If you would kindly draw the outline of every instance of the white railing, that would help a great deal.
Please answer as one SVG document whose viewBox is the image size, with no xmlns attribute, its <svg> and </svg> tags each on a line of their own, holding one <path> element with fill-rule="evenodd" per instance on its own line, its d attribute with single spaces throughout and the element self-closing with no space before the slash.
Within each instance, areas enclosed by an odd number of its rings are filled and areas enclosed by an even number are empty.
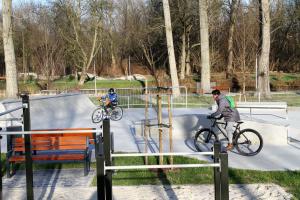
<svg viewBox="0 0 300 200">
<path fill-rule="evenodd" d="M 151 108 L 152 104 L 156 104 L 156 94 L 160 94 L 162 98 L 162 106 L 167 105 L 167 96 L 172 92 L 172 87 L 165 88 L 149 87 L 145 88 L 141 87 L 137 87 L 133 88 L 115 88 L 117 94 L 119 98 L 119 106 L 130 108 L 135 107 L 144 107 L 146 96 L 146 92 L 149 96 L 148 100 Z M 181 95 L 175 98 L 172 98 L 172 105 L 179 105 L 187 107 L 188 103 L 188 97 L 187 88 L 184 86 L 179 86 Z M 98 89 L 85 89 L 81 89 L 77 91 L 83 94 L 93 97 L 97 96 L 98 97 L 106 95 L 109 88 L 102 88 Z M 42 90 L 40 94 L 49 95 L 59 94 L 62 91 L 54 90 Z M 67 93 L 67 90 L 62 92 Z M 73 92 L 75 91 L 70 91 Z"/>
</svg>

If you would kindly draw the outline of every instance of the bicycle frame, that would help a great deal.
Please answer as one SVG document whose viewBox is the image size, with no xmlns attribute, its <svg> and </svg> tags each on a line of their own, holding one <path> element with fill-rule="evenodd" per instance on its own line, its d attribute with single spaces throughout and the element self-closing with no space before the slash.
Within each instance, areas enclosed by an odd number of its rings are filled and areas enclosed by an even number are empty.
<svg viewBox="0 0 300 200">
<path fill-rule="evenodd" d="M 211 121 L 210 131 L 211 131 L 215 133 L 216 132 L 212 130 L 216 127 L 222 134 L 227 140 L 229 140 L 226 132 L 224 132 L 224 131 L 226 127 L 227 123 L 225 122 L 218 121 L 219 118 L 214 118 L 210 119 Z M 240 126 L 238 123 L 235 127 L 234 125 L 235 129 L 233 133 L 233 142 L 235 138 L 238 132 L 239 134 L 240 130 Z M 222 124 L 226 126 L 223 128 L 222 128 L 218 125 L 222 125 Z M 209 141 L 211 136 L 210 134 L 208 138 L 207 136 L 207 141 Z"/>
</svg>

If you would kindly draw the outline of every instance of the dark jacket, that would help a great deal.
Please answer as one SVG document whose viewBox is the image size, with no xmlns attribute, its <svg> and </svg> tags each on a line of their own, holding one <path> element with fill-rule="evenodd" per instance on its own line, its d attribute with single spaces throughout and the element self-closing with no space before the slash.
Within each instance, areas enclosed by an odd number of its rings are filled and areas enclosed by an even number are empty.
<svg viewBox="0 0 300 200">
<path fill-rule="evenodd" d="M 236 122 L 240 120 L 240 116 L 239 113 L 236 108 L 230 108 L 230 106 L 229 102 L 225 97 L 225 95 L 221 94 L 220 95 L 217 101 L 216 102 L 218 106 L 218 108 L 216 112 L 211 114 L 212 117 L 215 117 L 220 115 L 221 113 L 224 118 L 224 121 Z"/>
</svg>

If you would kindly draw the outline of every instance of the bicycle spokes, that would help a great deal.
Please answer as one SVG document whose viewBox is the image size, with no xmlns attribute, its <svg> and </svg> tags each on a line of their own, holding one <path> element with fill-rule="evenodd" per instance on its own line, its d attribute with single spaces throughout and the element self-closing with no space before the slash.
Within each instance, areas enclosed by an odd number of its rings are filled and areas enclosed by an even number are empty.
<svg viewBox="0 0 300 200">
<path fill-rule="evenodd" d="M 195 136 L 194 143 L 195 146 L 198 151 L 211 151 L 214 143 L 217 139 L 216 135 L 208 129 L 202 129 L 197 132 Z"/>
<path fill-rule="evenodd" d="M 251 156 L 255 155 L 260 152 L 261 149 L 263 145 L 263 142 L 261 137 L 259 133 L 254 130 L 250 129 L 248 129 L 241 131 L 237 136 L 236 141 L 235 141 L 237 149 L 242 155 Z"/>
</svg>

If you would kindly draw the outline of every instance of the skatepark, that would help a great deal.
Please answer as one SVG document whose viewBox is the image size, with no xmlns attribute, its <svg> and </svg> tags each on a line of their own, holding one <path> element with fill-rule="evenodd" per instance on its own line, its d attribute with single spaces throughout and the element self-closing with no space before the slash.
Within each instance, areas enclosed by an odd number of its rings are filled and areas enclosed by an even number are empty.
<svg viewBox="0 0 300 200">
<path fill-rule="evenodd" d="M 248 111 L 240 111 L 242 120 L 243 121 L 242 128 L 251 128 L 256 130 L 262 135 L 264 144 L 262 151 L 258 155 L 251 157 L 241 156 L 233 150 L 230 154 L 229 159 L 229 166 L 235 168 L 265 170 L 300 170 L 300 160 L 293 159 L 299 154 L 300 146 L 296 141 L 300 139 L 300 126 L 298 122 L 300 108 L 290 108 L 287 119 L 277 116 L 284 116 L 284 111 L 279 110 L 259 109 L 250 117 Z M 31 125 L 31 129 L 85 128 L 85 127 L 100 128 L 100 124 L 92 124 L 91 117 L 92 112 L 96 107 L 87 96 L 78 94 L 66 94 L 57 96 L 43 97 L 34 97 L 30 99 Z M 193 137 L 198 129 L 209 126 L 209 121 L 206 117 L 212 110 L 204 108 L 173 108 L 173 134 L 174 152 L 185 152 L 196 151 L 193 142 Z M 124 115 L 121 121 L 111 122 L 111 131 L 114 133 L 115 151 L 120 152 L 142 152 L 144 149 L 144 143 L 142 135 L 143 121 L 145 118 L 145 109 L 141 108 L 124 109 Z M 157 145 L 158 133 L 157 129 L 153 128 L 151 131 L 151 136 L 149 140 L 149 152 L 154 152 L 158 151 Z M 2 112 L 21 105 L 20 101 L 7 101 L 2 102 Z M 19 121 L 2 121 L 1 127 L 12 126 L 18 126 L 22 125 Z M 2 116 L 2 118 L 21 118 L 21 110 Z M 155 122 L 157 114 L 154 109 L 149 109 L 149 119 Z M 167 134 L 163 134 L 166 135 L 163 139 L 165 152 L 168 152 L 168 143 Z M 6 145 L 4 137 L 1 144 L 2 152 L 6 152 Z M 167 110 L 163 108 L 163 121 L 168 120 L 167 114 Z M 206 160 L 210 158 L 199 157 L 199 159 Z M 297 140 L 291 141 L 288 136 Z"/>
<path fill-rule="evenodd" d="M 258 155 L 249 157 L 240 155 L 234 150 L 229 153 L 229 167 L 241 169 L 248 169 L 268 171 L 277 170 L 300 170 L 300 160 L 295 159 L 299 154 L 300 146 L 297 142 L 300 138 L 300 126 L 297 122 L 299 117 L 300 108 L 290 108 L 286 117 L 279 117 L 286 115 L 285 111 L 279 110 L 261 109 L 253 111 L 250 117 L 248 110 L 240 110 L 242 121 L 245 121 L 241 128 L 251 128 L 256 130 L 262 135 L 264 143 L 263 149 Z M 31 129 L 83 128 L 89 127 L 99 129 L 101 129 L 101 124 L 93 124 L 91 120 L 91 114 L 96 107 L 90 100 L 88 96 L 79 94 L 62 94 L 62 95 L 39 97 L 30 97 Z M 125 108 L 122 120 L 118 121 L 111 121 L 111 130 L 114 134 L 114 152 L 139 153 L 144 153 L 145 143 L 143 136 L 143 123 L 145 119 L 145 109 L 141 108 Z M 193 142 L 193 138 L 196 131 L 200 128 L 209 126 L 209 120 L 205 117 L 213 111 L 208 108 L 172 108 L 173 120 L 173 152 L 196 152 Z M 21 110 L 3 116 L 7 121 L 2 120 L 1 125 L 3 128 L 11 126 L 16 127 L 22 126 L 21 122 L 15 119 L 21 118 Z M 148 153 L 158 152 L 158 131 L 155 127 L 150 130 L 150 135 L 148 143 Z M 8 110 L 21 105 L 21 101 L 13 101 L 7 100 L 2 102 L 1 107 L 1 112 Z M 163 136 L 163 146 L 164 152 L 169 152 L 168 132 Z M 157 112 L 153 109 L 149 109 L 149 118 L 153 123 L 157 123 Z M 4 136 L 1 142 L 1 148 L 2 152 L 6 152 L 6 138 Z M 162 111 L 163 121 L 168 121 L 168 111 L 164 108 Z M 208 156 L 192 156 L 198 159 L 208 161 L 212 158 Z M 21 181 L 19 184 L 20 188 L 25 183 Z M 7 185 L 12 184 L 7 181 Z"/>
</svg>

